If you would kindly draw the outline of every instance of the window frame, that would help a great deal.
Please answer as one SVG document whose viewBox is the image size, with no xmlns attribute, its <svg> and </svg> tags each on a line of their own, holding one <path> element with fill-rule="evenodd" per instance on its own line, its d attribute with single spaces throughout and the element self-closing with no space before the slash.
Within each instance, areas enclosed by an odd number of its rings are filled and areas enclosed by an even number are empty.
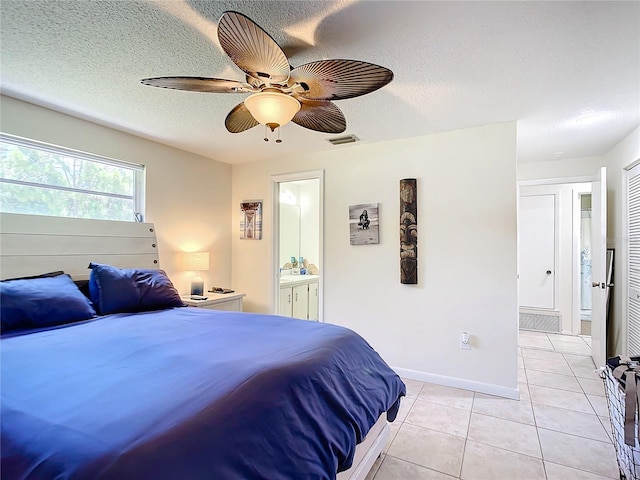
<svg viewBox="0 0 640 480">
<path fill-rule="evenodd" d="M 131 222 L 143 222 L 145 217 L 145 185 L 146 169 L 145 165 L 119 160 L 112 158 L 30 139 L 0 132 L 0 142 L 31 149 L 43 151 L 57 155 L 64 156 L 86 161 L 132 170 L 134 175 L 133 190 L 133 196 L 62 186 L 45 184 L 4 178 L 0 177 L 0 185 L 6 183 L 62 191 L 74 192 L 84 194 L 126 199 L 132 199 L 134 204 L 134 218 Z M 122 221 L 108 219 L 104 221 Z"/>
</svg>

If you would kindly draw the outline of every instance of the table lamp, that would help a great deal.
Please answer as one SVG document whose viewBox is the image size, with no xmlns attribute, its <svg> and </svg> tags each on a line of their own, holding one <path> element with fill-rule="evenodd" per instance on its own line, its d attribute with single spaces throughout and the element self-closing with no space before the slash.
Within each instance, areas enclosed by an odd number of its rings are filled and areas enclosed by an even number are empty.
<svg viewBox="0 0 640 480">
<path fill-rule="evenodd" d="M 190 271 L 206 271 L 210 269 L 209 258 L 209 252 L 187 252 L 185 255 L 185 270 Z M 204 291 L 204 281 L 200 276 L 196 276 L 192 279 L 191 286 L 191 295 L 203 295 Z"/>
</svg>

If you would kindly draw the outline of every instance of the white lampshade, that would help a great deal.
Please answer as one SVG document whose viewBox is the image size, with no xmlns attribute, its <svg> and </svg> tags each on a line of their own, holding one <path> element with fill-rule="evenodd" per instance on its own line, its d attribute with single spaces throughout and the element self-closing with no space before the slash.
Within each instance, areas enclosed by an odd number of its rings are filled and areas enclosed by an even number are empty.
<svg viewBox="0 0 640 480">
<path fill-rule="evenodd" d="M 209 252 L 187 252 L 184 256 L 184 263 L 185 267 L 184 270 L 189 271 L 202 271 L 209 270 L 210 267 L 209 262 Z"/>
<path fill-rule="evenodd" d="M 261 92 L 252 95 L 245 99 L 244 104 L 256 121 L 261 124 L 269 126 L 273 130 L 278 127 L 282 126 L 289 122 L 301 108 L 300 102 L 291 96 L 283 93 L 275 92 Z"/>
</svg>

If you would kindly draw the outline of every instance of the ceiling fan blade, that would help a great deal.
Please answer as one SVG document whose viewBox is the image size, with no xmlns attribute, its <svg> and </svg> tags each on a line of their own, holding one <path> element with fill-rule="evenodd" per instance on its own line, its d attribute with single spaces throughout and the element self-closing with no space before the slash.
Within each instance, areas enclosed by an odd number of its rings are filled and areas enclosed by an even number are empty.
<svg viewBox="0 0 640 480">
<path fill-rule="evenodd" d="M 254 22 L 243 14 L 232 11 L 222 13 L 218 27 L 218 36 L 221 46 L 234 63 L 247 74 L 253 77 L 267 80 L 271 83 L 286 83 L 288 79 L 291 68 L 284 52 L 271 36 Z"/>
<path fill-rule="evenodd" d="M 304 98 L 316 100 L 338 100 L 351 98 L 370 93 L 388 84 L 393 78 L 393 72 L 387 68 L 366 62 L 353 60 L 321 60 L 302 65 L 292 70 L 290 74 L 290 82 L 297 82 L 304 86 L 306 91 L 298 94 Z"/>
<path fill-rule="evenodd" d="M 200 77 L 185 77 L 173 76 L 171 77 L 163 77 L 149 78 L 141 80 L 142 84 L 151 86 L 188 91 L 216 93 L 242 93 L 254 90 L 250 85 L 238 81 L 214 78 Z"/>
<path fill-rule="evenodd" d="M 301 102 L 301 108 L 291 121 L 303 127 L 316 131 L 327 133 L 343 133 L 346 129 L 346 120 L 342 112 L 336 105 L 329 101 L 309 101 L 302 98 L 298 98 Z"/>
<path fill-rule="evenodd" d="M 233 108 L 227 116 L 225 120 L 225 126 L 230 133 L 239 133 L 247 130 L 259 124 L 253 117 L 247 108 L 245 107 L 244 103 L 241 103 Z"/>
</svg>

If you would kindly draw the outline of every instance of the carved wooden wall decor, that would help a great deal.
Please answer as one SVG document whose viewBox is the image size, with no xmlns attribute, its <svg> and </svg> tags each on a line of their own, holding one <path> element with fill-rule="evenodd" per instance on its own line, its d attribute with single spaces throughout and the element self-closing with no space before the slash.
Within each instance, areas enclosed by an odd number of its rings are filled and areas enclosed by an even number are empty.
<svg viewBox="0 0 640 480">
<path fill-rule="evenodd" d="M 402 179 L 400 182 L 400 250 L 401 284 L 418 284 L 417 261 L 417 179 Z"/>
</svg>

